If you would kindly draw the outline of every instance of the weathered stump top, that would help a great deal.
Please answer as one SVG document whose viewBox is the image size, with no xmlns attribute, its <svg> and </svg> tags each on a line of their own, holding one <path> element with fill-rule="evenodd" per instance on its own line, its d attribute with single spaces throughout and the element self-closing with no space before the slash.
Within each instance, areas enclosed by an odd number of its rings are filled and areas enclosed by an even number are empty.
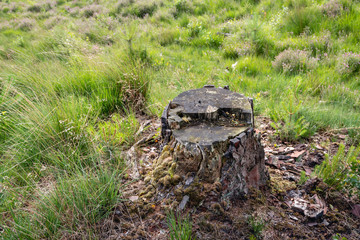
<svg viewBox="0 0 360 240">
<path fill-rule="evenodd" d="M 229 138 L 233 138 L 245 131 L 249 127 L 238 127 L 216 126 L 211 126 L 204 124 L 199 124 L 201 125 L 192 126 L 185 128 L 173 131 L 173 134 L 176 139 L 182 142 L 186 142 L 196 144 L 203 146 L 209 146 L 216 143 L 228 140 Z"/>
<path fill-rule="evenodd" d="M 228 140 L 229 138 L 233 138 L 243 132 L 248 128 L 253 126 L 253 115 L 252 100 L 241 94 L 222 88 L 216 88 L 212 86 L 205 86 L 204 88 L 191 90 L 181 93 L 172 101 L 169 104 L 164 111 L 162 118 L 163 125 L 162 132 L 164 138 L 166 135 L 166 131 L 171 129 L 173 136 L 178 140 L 184 143 L 196 144 L 204 147 Z"/>
</svg>

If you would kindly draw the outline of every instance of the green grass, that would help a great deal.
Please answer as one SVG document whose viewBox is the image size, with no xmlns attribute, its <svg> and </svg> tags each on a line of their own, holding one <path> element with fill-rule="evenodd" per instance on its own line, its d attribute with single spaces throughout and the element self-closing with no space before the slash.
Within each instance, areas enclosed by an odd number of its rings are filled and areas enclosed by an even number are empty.
<svg viewBox="0 0 360 240">
<path fill-rule="evenodd" d="M 114 184 L 122 177 L 108 169 L 120 171 L 126 167 L 119 153 L 136 141 L 134 134 L 139 126 L 136 114 L 140 112 L 159 116 L 167 103 L 180 92 L 208 84 L 219 86 L 229 85 L 231 89 L 254 98 L 256 115 L 272 116 L 282 140 L 306 140 L 313 132 L 336 128 L 357 128 L 360 122 L 359 101 L 360 80 L 358 62 L 360 10 L 360 2 L 350 0 L 328 1 L 288 0 L 284 1 L 190 0 L 171 1 L 167 0 L 139 1 L 97 0 L 38 2 L 36 1 L 0 1 L 0 217 L 6 230 L 4 238 L 51 238 L 55 239 L 63 233 L 96 236 L 96 222 L 105 217 L 120 195 L 112 196 L 114 201 L 102 201 L 101 189 L 107 189 L 107 185 L 100 180 L 101 176 L 114 176 Z M 75 190 L 66 183 L 77 177 L 82 180 L 78 183 L 79 199 L 68 197 L 66 206 L 77 206 L 78 202 L 90 201 L 92 207 L 99 200 L 102 214 L 93 209 L 83 209 L 81 214 L 70 208 L 62 217 L 56 213 L 65 203 L 57 203 L 60 189 L 70 193 Z M 352 144 L 359 141 L 359 133 L 352 129 L 348 135 Z M 287 104 L 292 95 L 294 105 L 299 105 L 294 114 Z M 44 182 L 53 185 L 48 191 L 40 191 Z M 51 206 L 52 212 L 42 210 L 43 203 Z M 90 191 L 89 198 L 81 197 L 81 191 Z M 86 212 L 91 212 L 88 219 L 80 216 Z M 23 226 L 27 222 L 33 222 L 33 225 Z M 83 223 L 76 227 L 75 220 Z M 99 199 L 92 197 L 99 194 Z"/>
<path fill-rule="evenodd" d="M 168 239 L 175 240 L 189 240 L 196 239 L 192 237 L 192 224 L 189 218 L 185 216 L 185 218 L 180 215 L 180 213 L 175 213 L 172 211 L 170 211 L 167 216 L 167 222 L 169 229 L 170 234 L 169 232 L 170 238 Z"/>
</svg>

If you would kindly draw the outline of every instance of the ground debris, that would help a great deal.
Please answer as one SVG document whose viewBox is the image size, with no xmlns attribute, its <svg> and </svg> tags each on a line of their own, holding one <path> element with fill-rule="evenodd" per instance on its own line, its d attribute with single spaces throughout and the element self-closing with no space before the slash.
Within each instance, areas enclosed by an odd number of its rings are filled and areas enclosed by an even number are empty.
<svg viewBox="0 0 360 240">
<path fill-rule="evenodd" d="M 127 201 L 115 209 L 112 217 L 108 222 L 107 228 L 108 234 L 104 234 L 100 239 L 169 239 L 169 230 L 166 217 L 169 210 L 181 210 L 182 216 L 189 216 L 192 222 L 193 236 L 199 239 L 249 239 L 253 232 L 253 226 L 249 222 L 250 217 L 255 219 L 253 223 L 258 224 L 265 223 L 259 236 L 263 239 L 331 239 L 337 233 L 348 239 L 360 239 L 360 205 L 342 194 L 333 190 L 317 178 L 311 178 L 302 185 L 297 184 L 301 171 L 305 172 L 307 176 L 311 175 L 315 165 L 321 163 L 326 153 L 336 151 L 336 144 L 324 144 L 330 136 L 317 134 L 312 140 L 314 144 L 307 143 L 294 145 L 281 143 L 275 143 L 269 139 L 273 130 L 268 127 L 269 118 L 259 118 L 260 124 L 255 125 L 264 127 L 256 130 L 263 133 L 262 143 L 265 148 L 266 163 L 270 178 L 267 185 L 259 190 L 250 189 L 248 194 L 240 198 L 229 201 L 224 201 L 215 197 L 199 202 L 195 205 L 190 201 L 191 196 L 201 194 L 193 192 L 188 187 L 196 181 L 193 175 L 182 176 L 186 186 L 182 188 L 176 186 L 174 191 L 159 193 L 149 183 L 139 169 L 139 180 L 130 179 L 124 197 Z M 155 158 L 149 156 L 151 152 L 160 153 L 160 145 L 154 142 L 148 142 L 137 148 L 138 162 L 137 169 L 151 168 Z M 153 191 L 159 195 L 156 201 L 146 198 L 146 194 Z M 204 191 L 215 194 L 218 189 L 204 186 Z"/>
</svg>

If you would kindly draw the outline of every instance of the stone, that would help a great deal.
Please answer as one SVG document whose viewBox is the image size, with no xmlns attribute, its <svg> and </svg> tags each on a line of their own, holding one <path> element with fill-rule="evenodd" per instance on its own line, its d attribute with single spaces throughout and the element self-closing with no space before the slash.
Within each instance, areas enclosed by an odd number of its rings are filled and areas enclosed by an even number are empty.
<svg viewBox="0 0 360 240">
<path fill-rule="evenodd" d="M 179 207 L 185 207 L 187 202 L 200 202 L 204 199 L 214 198 L 214 192 L 219 193 L 218 200 L 235 199 L 247 193 L 250 188 L 258 188 L 265 185 L 269 178 L 265 167 L 264 150 L 260 142 L 260 136 L 254 133 L 253 101 L 241 94 L 231 91 L 227 88 L 217 88 L 208 85 L 203 88 L 190 90 L 180 94 L 170 102 L 165 108 L 161 118 L 162 127 L 161 132 L 163 139 L 163 150 L 158 159 L 154 161 L 154 170 L 150 173 L 150 177 L 155 180 L 151 183 L 167 189 L 173 187 L 166 180 L 174 174 L 180 176 L 176 189 L 184 188 L 184 196 Z M 167 161 L 171 157 L 172 165 Z"/>
<path fill-rule="evenodd" d="M 186 205 L 189 200 L 189 196 L 187 195 L 185 195 L 179 205 L 179 209 L 182 210 L 184 209 Z"/>
</svg>

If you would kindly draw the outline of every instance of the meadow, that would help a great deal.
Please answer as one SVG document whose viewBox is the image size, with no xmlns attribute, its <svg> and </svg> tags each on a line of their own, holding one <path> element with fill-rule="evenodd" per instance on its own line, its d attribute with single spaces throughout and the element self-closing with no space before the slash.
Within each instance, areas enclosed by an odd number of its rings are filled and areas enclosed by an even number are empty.
<svg viewBox="0 0 360 240">
<path fill-rule="evenodd" d="M 305 141 L 316 132 L 346 129 L 348 145 L 360 143 L 360 45 L 360 2 L 356 0 L 194 0 L 52 0 L 40 1 L 0 0 L 0 228 L 3 239 L 55 239 L 85 236 L 96 238 L 100 230 L 97 223 L 108 216 L 115 205 L 123 200 L 121 192 L 126 164 L 120 154 L 137 140 L 135 135 L 140 125 L 137 115 L 160 116 L 165 105 L 180 92 L 208 84 L 219 86 L 229 85 L 232 90 L 254 98 L 255 114 L 270 117 L 278 138 L 285 141 Z"/>
</svg>

